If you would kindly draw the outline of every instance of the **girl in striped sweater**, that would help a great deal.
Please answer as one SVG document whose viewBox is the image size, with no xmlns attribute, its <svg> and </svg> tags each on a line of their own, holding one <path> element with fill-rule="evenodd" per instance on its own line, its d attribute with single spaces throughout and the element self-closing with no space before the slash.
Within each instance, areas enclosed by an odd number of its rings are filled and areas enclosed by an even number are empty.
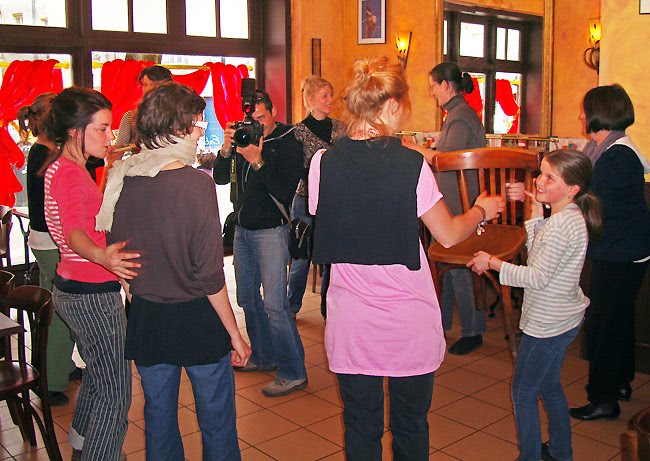
<svg viewBox="0 0 650 461">
<path fill-rule="evenodd" d="M 567 461 L 572 459 L 571 434 L 568 405 L 560 380 L 560 372 L 568 346 L 577 335 L 589 301 L 578 285 L 589 238 L 597 237 L 601 227 L 599 201 L 589 190 L 592 168 L 591 163 L 585 155 L 577 151 L 555 150 L 542 160 L 541 173 L 536 180 L 533 192 L 524 191 L 532 200 L 530 220 L 526 221 L 528 257 L 527 266 L 514 265 L 481 251 L 466 265 L 479 275 L 488 270 L 500 271 L 499 281 L 503 284 L 525 288 L 520 325 L 523 335 L 516 360 L 512 388 L 512 396 L 519 443 L 521 461 L 556 460 Z M 542 398 L 549 417 L 550 442 L 542 445 L 537 400 L 539 394 Z M 521 189 L 508 192 L 508 199 L 522 199 Z M 546 219 L 542 216 L 544 203 L 551 207 L 551 216 Z"/>
</svg>

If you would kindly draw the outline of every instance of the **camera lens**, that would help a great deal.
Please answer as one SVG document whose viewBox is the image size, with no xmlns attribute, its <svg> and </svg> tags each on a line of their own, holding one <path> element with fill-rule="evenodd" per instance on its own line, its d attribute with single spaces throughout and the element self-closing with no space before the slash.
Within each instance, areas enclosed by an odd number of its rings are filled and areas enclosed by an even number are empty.
<svg viewBox="0 0 650 461">
<path fill-rule="evenodd" d="M 254 137 L 254 133 L 251 127 L 247 126 L 243 126 L 236 130 L 233 137 L 235 144 L 240 147 L 246 147 L 251 144 L 252 140 Z"/>
</svg>

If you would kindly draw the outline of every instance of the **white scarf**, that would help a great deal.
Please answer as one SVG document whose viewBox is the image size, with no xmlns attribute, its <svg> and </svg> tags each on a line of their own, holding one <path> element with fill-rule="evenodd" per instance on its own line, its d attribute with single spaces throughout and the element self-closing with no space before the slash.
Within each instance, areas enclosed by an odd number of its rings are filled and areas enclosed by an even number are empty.
<svg viewBox="0 0 650 461">
<path fill-rule="evenodd" d="M 141 152 L 126 159 L 116 161 L 110 171 L 100 210 L 96 217 L 96 231 L 110 231 L 112 227 L 114 210 L 122 190 L 125 176 L 141 176 L 154 177 L 166 166 L 176 161 L 180 162 L 185 165 L 190 165 L 196 160 L 196 143 L 187 136 L 182 138 L 172 137 L 176 144 L 165 143 L 164 147 L 156 149 L 143 148 Z"/>
</svg>

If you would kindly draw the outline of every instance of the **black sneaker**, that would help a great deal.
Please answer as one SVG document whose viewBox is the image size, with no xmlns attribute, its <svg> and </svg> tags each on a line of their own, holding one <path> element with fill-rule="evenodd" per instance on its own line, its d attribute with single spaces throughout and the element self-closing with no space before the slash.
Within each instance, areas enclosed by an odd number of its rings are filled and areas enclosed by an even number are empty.
<svg viewBox="0 0 650 461">
<path fill-rule="evenodd" d="M 48 393 L 51 407 L 65 406 L 69 403 L 69 399 L 63 392 L 57 391 L 49 391 Z"/>
<path fill-rule="evenodd" d="M 82 379 L 83 373 L 83 369 L 79 367 L 76 367 L 69 375 L 69 381 L 81 381 Z"/>
<path fill-rule="evenodd" d="M 541 450 L 541 461 L 556 461 L 554 457 L 550 454 L 549 443 L 550 442 L 544 442 L 546 443 L 542 443 Z"/>
<path fill-rule="evenodd" d="M 469 353 L 475 350 L 481 346 L 483 342 L 481 334 L 474 336 L 462 337 L 449 348 L 448 351 L 450 354 L 459 355 L 464 355 Z"/>
</svg>

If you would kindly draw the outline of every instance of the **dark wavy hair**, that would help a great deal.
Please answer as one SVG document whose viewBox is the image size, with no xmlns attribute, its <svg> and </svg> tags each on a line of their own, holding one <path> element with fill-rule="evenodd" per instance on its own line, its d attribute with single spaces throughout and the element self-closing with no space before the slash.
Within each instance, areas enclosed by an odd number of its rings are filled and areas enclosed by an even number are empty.
<svg viewBox="0 0 650 461">
<path fill-rule="evenodd" d="M 85 129 L 91 122 L 96 113 L 105 109 L 112 110 L 112 103 L 101 93 L 91 89 L 75 86 L 65 89 L 51 100 L 51 108 L 48 116 L 44 124 L 44 132 L 51 141 L 59 147 L 56 151 L 52 151 L 37 174 L 42 175 L 53 162 L 57 159 L 66 143 L 71 139 L 70 130 L 78 129 L 82 130 L 81 143 L 81 151 L 85 153 Z"/>
<path fill-rule="evenodd" d="M 440 83 L 445 80 L 454 88 L 455 92 L 459 93 L 463 92 L 469 94 L 474 90 L 474 85 L 471 76 L 467 73 L 462 73 L 457 65 L 451 62 L 444 62 L 437 65 L 430 71 L 429 75 L 435 82 Z"/>
<path fill-rule="evenodd" d="M 44 132 L 44 124 L 51 107 L 51 100 L 57 95 L 51 91 L 40 95 L 35 98 L 31 105 L 27 105 L 20 108 L 17 114 L 17 118 L 19 126 L 19 133 L 22 143 L 28 140 L 30 132 L 34 137 Z"/>
<path fill-rule="evenodd" d="M 144 68 L 141 72 L 138 77 L 138 82 L 141 82 L 146 75 L 151 81 L 172 81 L 172 73 L 166 68 L 162 66 L 155 65 Z"/>
<path fill-rule="evenodd" d="M 600 237 L 602 230 L 601 206 L 600 201 L 590 188 L 592 173 L 592 165 L 590 160 L 584 153 L 574 150 L 555 150 L 544 156 L 544 160 L 551 166 L 559 172 L 561 177 L 567 185 L 576 185 L 580 187 L 579 192 L 574 196 L 573 200 L 578 206 L 582 212 L 586 223 L 590 240 L 596 240 Z"/>
<path fill-rule="evenodd" d="M 594 133 L 602 130 L 613 131 L 623 131 L 635 122 L 634 108 L 631 100 L 629 96 L 621 85 L 615 84 L 614 85 L 602 86 L 597 87 L 590 90 L 585 94 L 583 101 L 583 109 L 585 114 L 586 124 L 586 133 Z"/>
<path fill-rule="evenodd" d="M 135 122 L 136 132 L 136 143 L 143 144 L 149 149 L 160 148 L 170 143 L 174 144 L 173 137 L 181 137 L 192 132 L 192 125 L 197 115 L 202 113 L 206 105 L 205 101 L 189 87 L 180 83 L 170 82 L 160 84 L 145 94 L 138 108 Z"/>
</svg>

